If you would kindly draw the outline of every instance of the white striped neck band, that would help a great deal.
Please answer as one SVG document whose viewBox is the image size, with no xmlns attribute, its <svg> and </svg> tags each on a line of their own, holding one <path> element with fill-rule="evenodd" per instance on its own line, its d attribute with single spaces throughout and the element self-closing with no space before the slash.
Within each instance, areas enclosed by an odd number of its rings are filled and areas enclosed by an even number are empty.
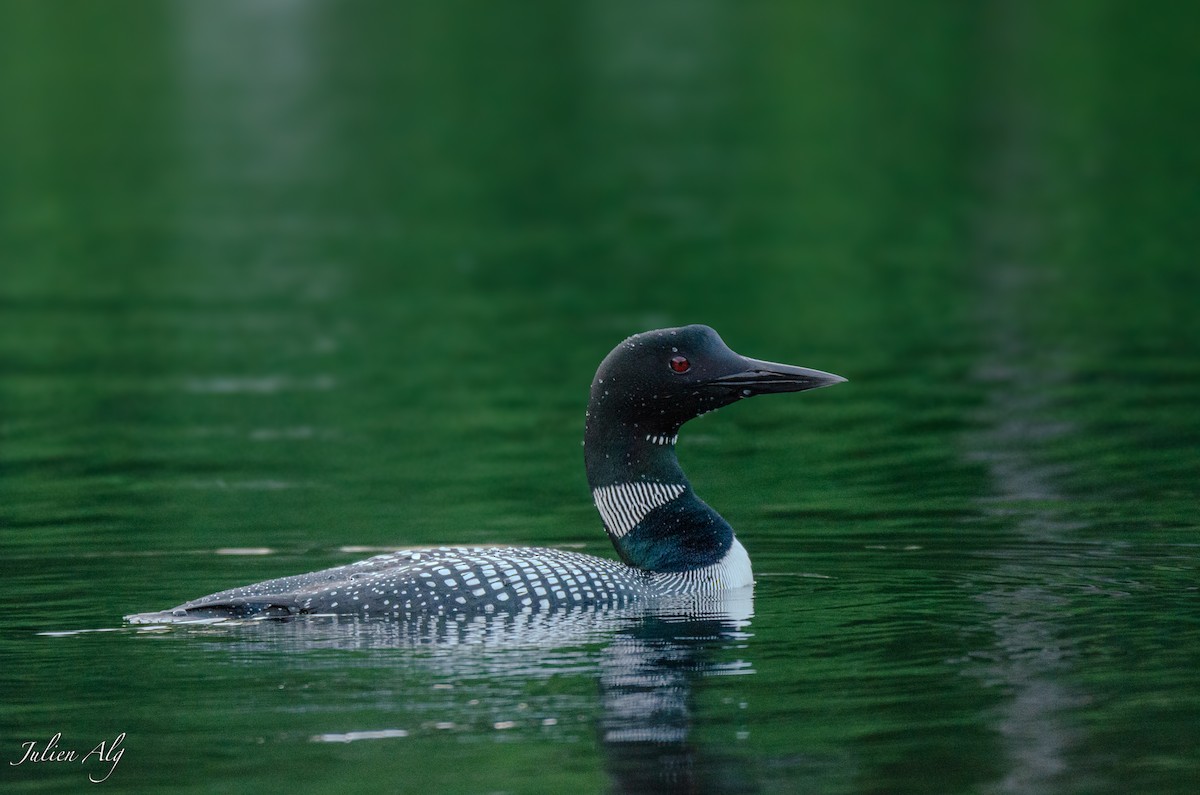
<svg viewBox="0 0 1200 795">
<path fill-rule="evenodd" d="M 687 489 L 685 485 L 648 482 L 632 482 L 600 487 L 593 490 L 593 498 L 606 528 L 612 537 L 621 538 L 633 529 L 654 509 L 665 505 L 683 495 Z"/>
</svg>

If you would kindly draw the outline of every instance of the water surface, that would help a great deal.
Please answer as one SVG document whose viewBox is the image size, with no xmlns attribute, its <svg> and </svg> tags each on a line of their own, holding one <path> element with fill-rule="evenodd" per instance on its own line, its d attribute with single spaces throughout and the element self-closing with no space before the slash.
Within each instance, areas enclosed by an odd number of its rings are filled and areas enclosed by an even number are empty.
<svg viewBox="0 0 1200 795">
<path fill-rule="evenodd" d="M 535 3 L 518 11 L 483 3 L 121 2 L 103 4 L 0 3 L 0 673 L 0 758 L 18 762 L 28 741 L 87 751 L 124 733 L 124 754 L 105 784 L 133 791 L 591 792 L 1186 793 L 1200 782 L 1198 455 L 1200 448 L 1200 271 L 1195 12 L 1143 14 L 1124 3 L 849 4 L 690 2 Z M 839 372 L 852 380 L 836 389 L 748 401 L 686 426 L 678 449 L 697 491 L 731 521 L 755 563 L 754 600 L 731 608 L 422 629 L 332 620 L 155 630 L 122 626 L 119 618 L 238 584 L 354 561 L 382 549 L 440 543 L 549 545 L 612 555 L 588 495 L 579 447 L 587 388 L 598 360 L 628 333 L 691 321 L 711 324 L 741 353 Z M 0 764 L 6 790 L 36 791 L 83 787 L 100 764 Z"/>
</svg>

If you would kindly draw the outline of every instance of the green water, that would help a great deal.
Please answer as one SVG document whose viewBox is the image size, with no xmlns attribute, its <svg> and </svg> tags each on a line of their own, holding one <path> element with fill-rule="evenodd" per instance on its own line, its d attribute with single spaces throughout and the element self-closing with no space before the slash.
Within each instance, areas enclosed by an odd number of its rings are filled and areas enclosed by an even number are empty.
<svg viewBox="0 0 1200 795">
<path fill-rule="evenodd" d="M 85 752 L 124 733 L 122 757 L 103 786 L 121 791 L 1043 793 L 1193 793 L 1200 784 L 1200 536 L 1200 192 L 1198 7 L 1117 2 L 843 3 L 607 0 L 581 3 L 61 2 L 2 1 L 0 19 L 0 760 L 5 791 L 81 790 L 109 764 L 18 762 L 28 741 Z M 579 448 L 587 387 L 600 357 L 630 332 L 689 322 L 712 324 L 740 353 L 844 373 L 851 383 L 815 393 L 757 399 L 693 422 L 680 437 L 680 457 L 699 493 L 731 521 L 755 563 L 754 603 L 718 615 L 608 616 L 568 626 L 486 626 L 468 637 L 342 622 L 138 632 L 120 618 L 237 584 L 353 561 L 372 549 L 446 542 L 554 545 L 611 555 L 588 493 Z"/>
</svg>

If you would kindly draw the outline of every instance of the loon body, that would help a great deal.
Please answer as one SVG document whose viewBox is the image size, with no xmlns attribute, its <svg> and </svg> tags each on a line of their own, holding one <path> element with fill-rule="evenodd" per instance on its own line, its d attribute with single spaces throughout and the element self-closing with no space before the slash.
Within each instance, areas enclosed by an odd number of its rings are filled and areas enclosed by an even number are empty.
<svg viewBox="0 0 1200 795">
<path fill-rule="evenodd" d="M 302 614 L 343 614 L 391 616 L 549 609 L 578 606 L 621 607 L 648 598 L 715 593 L 753 584 L 750 560 L 727 521 L 695 495 L 679 465 L 674 449 L 680 427 L 692 418 L 748 397 L 766 393 L 800 391 L 840 383 L 844 378 L 817 370 L 750 359 L 731 351 L 711 327 L 694 325 L 639 333 L 621 343 L 602 361 L 591 387 L 584 441 L 586 469 L 595 504 L 621 562 L 558 549 L 511 547 L 451 547 L 405 550 L 321 571 L 260 582 L 195 599 L 169 611 L 128 616 L 133 623 L 221 618 L 278 617 Z"/>
</svg>

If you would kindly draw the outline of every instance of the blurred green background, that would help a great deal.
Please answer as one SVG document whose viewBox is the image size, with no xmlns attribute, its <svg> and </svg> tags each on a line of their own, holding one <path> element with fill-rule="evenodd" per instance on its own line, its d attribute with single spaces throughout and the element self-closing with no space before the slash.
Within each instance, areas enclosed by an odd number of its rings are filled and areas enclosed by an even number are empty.
<svg viewBox="0 0 1200 795">
<path fill-rule="evenodd" d="M 140 726 L 121 688 L 132 672 L 160 669 L 128 635 L 68 647 L 34 632 L 115 626 L 123 613 L 166 606 L 222 587 L 355 559 L 345 548 L 446 542 L 568 544 L 611 555 L 588 497 L 578 443 L 593 367 L 622 337 L 651 327 L 706 322 L 740 353 L 840 372 L 850 384 L 802 398 L 755 401 L 686 428 L 679 453 L 699 492 L 737 526 L 759 572 L 757 688 L 765 695 L 805 680 L 776 713 L 752 719 L 749 785 L 817 791 L 1180 791 L 1197 777 L 1198 697 L 1186 660 L 1198 653 L 1195 512 L 1200 492 L 1200 150 L 1194 141 L 1200 121 L 1200 5 L 1120 2 L 741 2 L 706 0 L 494 3 L 0 0 L 0 637 L 2 757 L 30 738 L 75 727 L 77 736 Z M 190 728 L 155 732 L 168 745 L 127 760 L 126 783 L 159 786 L 151 761 L 216 741 L 231 714 L 202 683 L 165 678 Z M 935 644 L 819 664 L 794 626 L 804 610 L 811 643 L 834 649 L 869 623 L 896 645 L 933 616 L 944 621 Z M 924 683 L 890 726 L 915 726 L 938 712 L 957 728 L 921 734 L 811 706 L 834 676 L 879 721 L 915 671 Z M 871 593 L 851 617 L 845 591 L 814 595 L 781 578 L 818 569 Z M 59 692 L 105 694 L 108 718 L 64 718 Z M 789 746 L 799 724 L 838 727 L 804 734 L 811 759 L 854 757 L 843 773 L 797 761 Z M 189 781 L 265 783 L 187 755 Z M 1061 747 L 993 702 L 1025 697 Z M 532 737 L 508 763 L 540 770 L 547 747 Z M 1044 680 L 1066 686 L 1094 707 L 1035 696 Z M 70 775 L 4 767 L 31 788 Z M 984 655 L 999 672 L 964 678 L 958 662 Z M 598 746 L 587 746 L 580 780 L 595 786 Z M 238 700 L 255 705 L 254 672 L 247 669 Z M 422 753 L 453 761 L 464 749 L 452 743 Z M 94 681 L 94 659 L 108 660 L 116 674 Z M 261 556 L 212 554 L 227 548 L 264 548 Z M 877 672 L 881 681 L 839 679 L 847 671 Z M 336 759 L 309 774 L 339 776 Z M 266 756 L 298 753 L 280 739 Z"/>
</svg>

